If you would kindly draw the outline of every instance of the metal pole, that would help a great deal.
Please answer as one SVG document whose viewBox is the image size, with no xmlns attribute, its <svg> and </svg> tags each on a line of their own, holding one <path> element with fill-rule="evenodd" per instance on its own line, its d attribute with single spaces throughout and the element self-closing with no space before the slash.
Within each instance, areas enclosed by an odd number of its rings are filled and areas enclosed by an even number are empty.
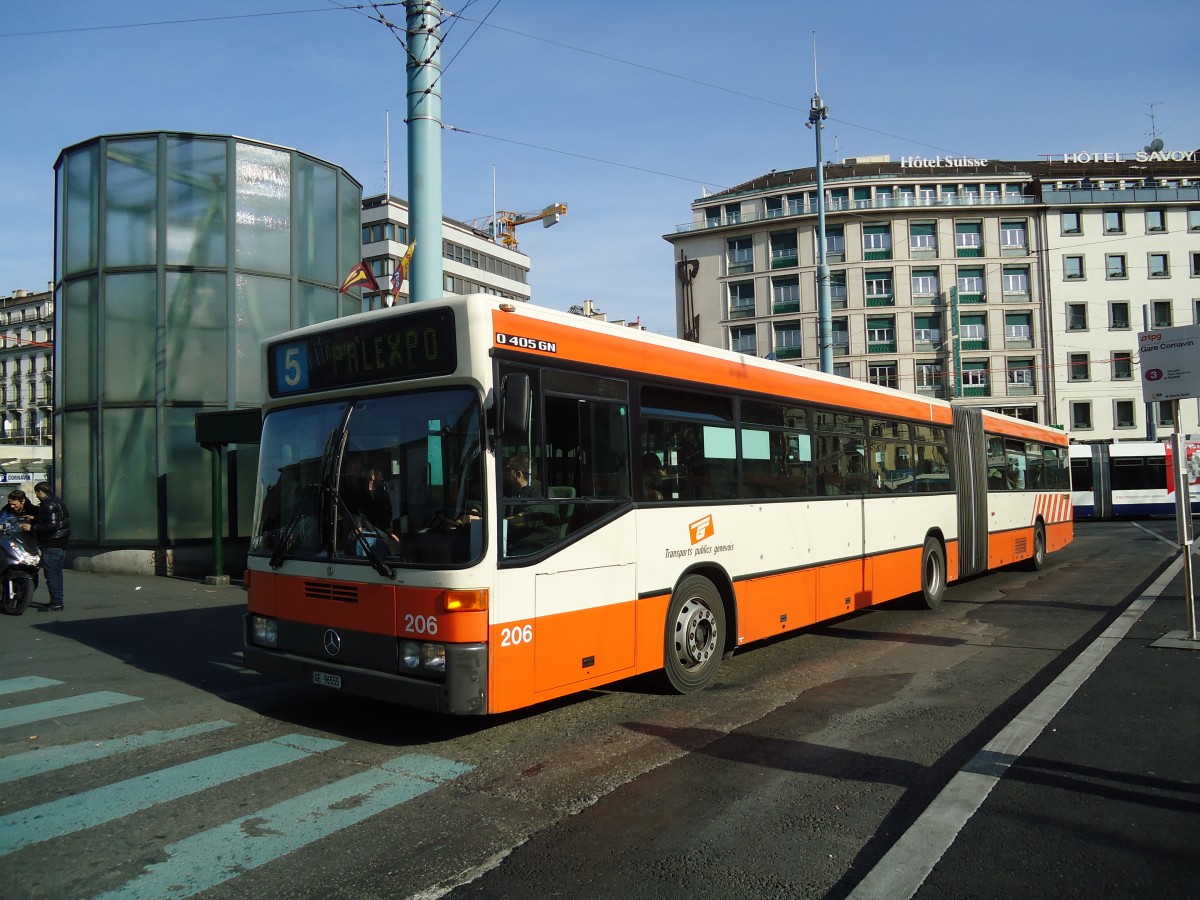
<svg viewBox="0 0 1200 900">
<path fill-rule="evenodd" d="M 222 534 L 223 534 L 223 510 L 222 445 L 214 444 L 209 447 L 211 454 L 212 516 L 213 551 L 214 555 L 213 568 L 214 576 L 219 580 L 224 574 Z"/>
<path fill-rule="evenodd" d="M 1157 441 L 1157 423 L 1154 416 L 1154 402 L 1145 402 L 1146 431 L 1146 440 L 1153 442 Z M 1142 308 L 1143 322 L 1143 333 L 1150 331 L 1149 318 L 1149 306 L 1144 304 Z"/>
<path fill-rule="evenodd" d="M 822 121 L 827 118 L 828 108 L 823 105 L 818 91 L 811 99 L 809 119 L 807 125 L 815 130 L 816 152 L 816 176 L 818 227 L 818 254 L 817 277 L 818 309 L 818 339 L 820 372 L 833 374 L 831 299 L 830 294 L 830 274 L 827 262 L 824 169 L 821 135 L 823 128 Z"/>
<path fill-rule="evenodd" d="M 1186 447 L 1181 429 L 1180 403 L 1177 399 L 1171 401 L 1174 424 L 1174 431 L 1172 436 L 1173 468 L 1171 475 L 1175 488 L 1178 540 L 1183 553 L 1184 593 L 1188 639 L 1192 641 L 1199 640 L 1194 602 L 1194 586 L 1191 548 L 1193 543 L 1192 531 L 1190 493 L 1185 464 Z"/>
<path fill-rule="evenodd" d="M 959 397 L 963 396 L 962 387 L 962 370 L 959 315 L 957 287 L 953 286 L 949 290 L 951 304 L 952 348 L 953 381 L 952 396 Z"/>
<path fill-rule="evenodd" d="M 410 276 L 410 303 L 440 298 L 443 294 L 442 233 L 442 185 L 440 59 L 442 7 L 436 0 L 406 0 L 406 30 L 408 41 L 407 84 L 408 186 L 410 209 L 410 243 L 415 242 Z"/>
</svg>

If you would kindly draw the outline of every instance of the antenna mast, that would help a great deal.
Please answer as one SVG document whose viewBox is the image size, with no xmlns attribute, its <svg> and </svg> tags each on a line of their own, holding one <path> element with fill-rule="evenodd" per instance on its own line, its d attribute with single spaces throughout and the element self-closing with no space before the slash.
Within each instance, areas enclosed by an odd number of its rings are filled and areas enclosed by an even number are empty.
<svg viewBox="0 0 1200 900">
<path fill-rule="evenodd" d="M 824 163 L 821 136 L 823 121 L 827 118 L 828 109 L 822 102 L 819 92 L 817 74 L 816 35 L 813 31 L 814 92 L 810 105 L 810 112 L 806 125 L 814 130 L 816 146 L 816 177 L 818 220 L 818 262 L 816 275 L 818 300 L 818 343 L 820 372 L 833 374 L 832 354 L 832 330 L 830 276 L 827 258 L 825 212 Z"/>
</svg>

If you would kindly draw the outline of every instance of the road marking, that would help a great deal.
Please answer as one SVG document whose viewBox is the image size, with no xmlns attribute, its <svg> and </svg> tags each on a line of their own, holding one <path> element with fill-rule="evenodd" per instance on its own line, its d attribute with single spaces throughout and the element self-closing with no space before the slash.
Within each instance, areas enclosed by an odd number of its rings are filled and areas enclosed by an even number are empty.
<svg viewBox="0 0 1200 900">
<path fill-rule="evenodd" d="M 4 695 L 63 684 L 63 682 L 38 676 L 27 676 L 9 679 L 0 680 L 0 695 Z"/>
<path fill-rule="evenodd" d="M 166 846 L 167 861 L 147 866 L 143 873 L 115 890 L 100 895 L 96 898 L 179 898 L 192 896 L 312 843 L 339 830 L 358 823 L 420 795 L 471 770 L 473 766 L 431 756 L 416 754 L 402 756 L 380 766 L 338 781 Z"/>
<path fill-rule="evenodd" d="M 222 784 L 341 746 L 344 742 L 297 734 L 291 734 L 261 743 L 224 752 L 63 798 L 8 815 L 0 817 L 0 857 L 24 847 L 112 821 L 127 815 Z"/>
<path fill-rule="evenodd" d="M 913 896 L 1009 767 L 1021 756 L 1178 573 L 1184 560 L 1181 555 L 1087 648 L 950 781 L 933 802 L 854 889 L 847 900 L 904 900 Z"/>
<path fill-rule="evenodd" d="M 0 728 L 22 725 L 106 708 L 130 702 L 140 701 L 142 698 L 109 691 L 100 691 L 51 701 L 29 704 L 0 711 Z"/>
<path fill-rule="evenodd" d="M 232 722 L 220 720 L 192 725 L 165 731 L 149 731 L 141 734 L 100 741 L 86 741 L 69 745 L 44 747 L 11 756 L 0 761 L 0 783 L 5 783 L 134 750 L 166 743 L 233 726 Z"/>
</svg>

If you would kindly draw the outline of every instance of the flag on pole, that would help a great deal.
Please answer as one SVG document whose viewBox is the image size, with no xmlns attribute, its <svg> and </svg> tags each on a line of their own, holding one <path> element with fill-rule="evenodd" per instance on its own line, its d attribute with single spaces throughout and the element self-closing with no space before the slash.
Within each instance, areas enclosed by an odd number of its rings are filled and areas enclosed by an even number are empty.
<svg viewBox="0 0 1200 900">
<path fill-rule="evenodd" d="M 346 293 L 354 287 L 361 287 L 369 291 L 379 292 L 381 290 L 365 259 L 352 267 L 339 289 L 339 293 Z"/>
<path fill-rule="evenodd" d="M 401 287 L 403 283 L 408 277 L 416 241 L 414 240 L 408 246 L 403 256 L 399 261 L 396 269 L 393 273 L 391 283 L 393 293 L 399 293 Z"/>
</svg>

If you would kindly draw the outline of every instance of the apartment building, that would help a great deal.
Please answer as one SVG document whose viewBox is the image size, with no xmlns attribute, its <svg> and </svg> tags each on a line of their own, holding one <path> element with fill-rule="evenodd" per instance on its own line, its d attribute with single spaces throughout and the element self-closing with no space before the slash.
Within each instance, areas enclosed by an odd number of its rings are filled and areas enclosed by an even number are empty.
<svg viewBox="0 0 1200 900">
<path fill-rule="evenodd" d="M 832 349 L 836 374 L 1073 428 L 1080 439 L 1102 440 L 1146 436 L 1135 344 L 1144 304 L 1159 324 L 1197 322 L 1200 293 L 1200 162 L 1193 152 L 1079 153 L 1036 161 L 1004 161 L 955 157 L 859 157 L 825 167 L 826 259 L 831 271 Z M 770 173 L 692 203 L 692 220 L 664 237 L 674 246 L 677 275 L 676 304 L 679 333 L 708 344 L 812 367 L 818 366 L 817 301 L 818 209 L 814 168 Z M 1183 412 L 1185 431 L 1197 431 L 1196 404 L 1190 401 Z M 1169 410 L 1155 408 L 1149 414 L 1161 426 Z"/>
</svg>

